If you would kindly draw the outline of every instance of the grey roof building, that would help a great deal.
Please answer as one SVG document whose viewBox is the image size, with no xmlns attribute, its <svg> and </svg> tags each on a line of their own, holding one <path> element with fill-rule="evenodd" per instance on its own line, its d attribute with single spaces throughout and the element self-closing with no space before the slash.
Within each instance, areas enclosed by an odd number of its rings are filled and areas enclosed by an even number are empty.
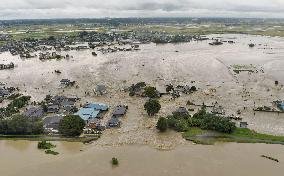
<svg viewBox="0 0 284 176">
<path fill-rule="evenodd" d="M 107 122 L 107 126 L 111 128 L 112 127 L 120 127 L 121 123 L 119 119 L 118 121 L 118 118 L 112 118 Z"/>
<path fill-rule="evenodd" d="M 32 108 L 28 108 L 23 114 L 25 116 L 31 118 L 39 118 L 43 117 L 44 113 L 44 112 L 43 108 L 39 107 L 30 107 Z"/>
<path fill-rule="evenodd" d="M 115 117 L 119 117 L 125 115 L 127 111 L 127 107 L 125 106 L 117 106 L 114 110 L 112 114 L 114 118 Z"/>
<path fill-rule="evenodd" d="M 60 121 L 64 118 L 61 116 L 49 116 L 51 117 L 47 117 L 43 120 L 43 124 L 44 128 L 48 131 L 53 130 L 58 130 Z"/>
</svg>

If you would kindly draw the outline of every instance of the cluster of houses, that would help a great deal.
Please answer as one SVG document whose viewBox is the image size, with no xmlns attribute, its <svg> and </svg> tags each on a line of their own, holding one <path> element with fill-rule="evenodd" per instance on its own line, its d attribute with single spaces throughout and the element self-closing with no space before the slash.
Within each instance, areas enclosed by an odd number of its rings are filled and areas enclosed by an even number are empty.
<svg viewBox="0 0 284 176">
<path fill-rule="evenodd" d="M 85 121 L 86 125 L 84 129 L 84 133 L 93 133 L 97 131 L 101 131 L 107 128 L 120 127 L 121 123 L 119 118 L 125 115 L 127 111 L 128 107 L 123 105 L 117 106 L 112 111 L 110 120 L 107 121 L 106 124 L 101 124 L 101 120 L 105 115 L 109 109 L 108 105 L 101 103 L 88 103 L 82 106 L 79 110 L 75 109 L 75 105 L 77 98 L 75 97 L 55 96 L 50 98 L 47 102 L 48 102 L 47 107 L 47 113 L 51 113 L 56 115 L 49 116 L 43 119 L 44 130 L 48 133 L 58 133 L 59 121 L 65 116 L 62 114 L 73 114 L 78 116 Z M 44 115 L 44 111 L 41 107 L 37 108 L 33 107 L 28 109 L 27 109 L 24 115 L 31 118 L 40 118 Z"/>
<path fill-rule="evenodd" d="M 11 94 L 11 92 L 7 89 L 3 87 L 0 87 L 0 98 L 6 98 L 10 96 Z"/>
<path fill-rule="evenodd" d="M 115 108 L 112 113 L 111 119 L 107 122 L 107 127 L 120 127 L 121 125 L 121 120 L 120 122 L 119 118 L 124 116 L 126 114 L 128 107 L 129 106 L 124 105 L 120 105 L 116 107 Z"/>
<path fill-rule="evenodd" d="M 7 98 L 13 94 L 16 90 L 20 90 L 18 88 L 12 87 L 6 87 L 5 84 L 0 82 L 0 98 L 4 99 L 2 98 Z"/>
<path fill-rule="evenodd" d="M 13 62 L 12 62 L 8 64 L 0 64 L 0 70 L 11 69 L 13 69 L 15 66 Z"/>
<path fill-rule="evenodd" d="M 0 41 L 7 41 L 11 39 L 13 37 L 10 35 L 4 34 L 0 34 Z"/>
<path fill-rule="evenodd" d="M 47 112 L 50 113 L 60 113 L 58 112 L 64 113 L 68 113 L 68 114 L 73 112 L 76 111 L 76 101 L 79 99 L 75 96 L 55 96 L 48 100 L 47 105 Z"/>
<path fill-rule="evenodd" d="M 39 59 L 42 60 L 58 59 L 60 59 L 64 58 L 69 59 L 70 57 L 71 56 L 67 54 L 66 56 L 63 56 L 55 52 L 53 52 L 49 53 L 51 52 L 41 53 L 43 52 L 39 53 Z"/>
<path fill-rule="evenodd" d="M 95 131 L 99 130 L 103 130 L 106 128 L 120 127 L 121 123 L 121 122 L 118 117 L 121 117 L 125 115 L 127 111 L 127 106 L 116 106 L 111 115 L 111 119 L 107 121 L 108 122 L 104 125 L 101 124 L 101 120 L 109 109 L 109 108 L 106 104 L 100 103 L 93 103 L 91 104 L 87 104 L 82 107 L 75 115 L 77 115 L 81 117 L 86 123 L 86 127 L 84 129 L 84 133 L 92 133 Z"/>
<path fill-rule="evenodd" d="M 71 86 L 75 84 L 75 81 L 72 81 L 68 79 L 61 79 L 60 82 L 61 85 L 66 86 Z"/>
<path fill-rule="evenodd" d="M 53 50 L 58 51 L 83 50 L 100 46 L 109 46 L 115 44 L 128 44 L 132 46 L 129 48 L 113 48 L 103 49 L 103 52 L 128 51 L 135 50 L 139 50 L 139 44 L 152 42 L 159 43 L 170 43 L 185 42 L 189 42 L 193 40 L 205 39 L 199 36 L 183 35 L 175 35 L 169 34 L 162 32 L 148 31 L 148 30 L 136 32 L 131 31 L 127 31 L 121 32 L 115 30 L 111 30 L 106 32 L 87 32 L 85 31 L 77 33 L 79 34 L 75 37 L 70 37 L 66 35 L 65 36 L 57 37 L 51 36 L 47 38 L 39 39 L 24 39 L 17 41 L 12 40 L 9 35 L 0 35 L 0 40 L 8 41 L 6 43 L 0 46 L 0 52 L 4 52 L 9 51 L 13 55 L 20 55 L 24 57 L 34 57 L 29 53 L 34 53 L 40 51 L 49 51 Z M 44 54 L 39 58 L 46 59 L 50 59 L 50 56 L 44 56 Z M 78 43 L 88 43 L 88 45 L 83 44 L 78 46 Z"/>
<path fill-rule="evenodd" d="M 26 110 L 23 114 L 24 116 L 32 119 L 39 119 L 43 117 L 44 115 L 44 109 L 41 107 L 30 107 L 26 109 Z"/>
<path fill-rule="evenodd" d="M 98 51 L 102 52 L 102 54 L 117 52 L 122 51 L 135 51 L 139 50 L 139 45 L 132 45 L 132 46 L 127 48 L 125 47 L 121 48 L 121 47 L 114 46 L 112 49 L 111 47 L 105 48 L 99 48 Z"/>
</svg>

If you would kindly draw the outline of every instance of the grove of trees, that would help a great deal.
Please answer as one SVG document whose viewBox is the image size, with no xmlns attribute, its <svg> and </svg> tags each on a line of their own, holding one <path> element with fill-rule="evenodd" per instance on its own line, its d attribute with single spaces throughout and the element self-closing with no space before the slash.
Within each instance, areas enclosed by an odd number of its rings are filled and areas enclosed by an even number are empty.
<svg viewBox="0 0 284 176">
<path fill-rule="evenodd" d="M 158 121 L 157 126 L 158 130 L 159 128 L 163 129 L 160 131 L 166 131 L 165 127 L 166 127 L 165 123 L 167 123 L 167 127 L 176 131 L 181 132 L 187 131 L 190 127 L 198 127 L 205 130 L 210 130 L 223 133 L 232 133 L 236 128 L 236 126 L 234 122 L 233 122 L 228 118 L 209 113 L 206 112 L 205 108 L 202 108 L 202 109 L 191 117 L 189 115 L 180 113 L 174 113 Z"/>
<path fill-rule="evenodd" d="M 59 126 L 59 133 L 60 133 L 65 136 L 73 137 L 78 136 L 83 132 L 83 129 L 85 125 L 85 121 L 78 116 L 76 115 L 67 115 L 60 121 Z"/>
<path fill-rule="evenodd" d="M 10 119 L 6 119 L 0 120 L 0 134 L 9 135 L 33 135 L 42 134 L 43 132 L 43 125 L 41 120 L 33 120 L 29 118 L 25 117 L 21 115 L 14 115 L 16 116 L 12 116 Z"/>
</svg>

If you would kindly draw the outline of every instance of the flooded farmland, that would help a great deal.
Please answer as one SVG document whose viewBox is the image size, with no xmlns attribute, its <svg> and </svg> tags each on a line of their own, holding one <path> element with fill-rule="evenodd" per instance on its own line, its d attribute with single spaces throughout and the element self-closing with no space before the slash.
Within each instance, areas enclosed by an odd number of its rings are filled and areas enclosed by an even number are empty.
<svg viewBox="0 0 284 176">
<path fill-rule="evenodd" d="M 217 144 L 213 146 L 193 145 L 188 143 L 180 146 L 173 150 L 160 151 L 144 145 L 126 145 L 115 147 L 102 147 L 86 146 L 76 143 L 56 142 L 57 147 L 56 151 L 61 153 L 57 156 L 50 156 L 45 154 L 36 148 L 37 142 L 19 141 L 0 141 L 0 151 L 1 157 L 0 161 L 1 169 L 1 174 L 8 176 L 14 176 L 18 175 L 29 176 L 36 176 L 63 175 L 76 176 L 84 173 L 84 176 L 99 175 L 109 176 L 114 175 L 123 176 L 134 175 L 138 176 L 147 175 L 167 176 L 174 175 L 187 176 L 185 175 L 206 176 L 211 176 L 230 175 L 234 176 L 245 175 L 253 175 L 262 176 L 271 175 L 275 176 L 283 174 L 284 169 L 282 162 L 284 159 L 284 153 L 283 146 L 277 145 L 255 144 L 239 144 L 233 143 L 221 144 Z M 112 167 L 110 161 L 112 157 L 117 157 L 119 161 L 119 166 Z M 261 155 L 268 155 L 278 159 L 279 163 L 261 157 Z"/>
<path fill-rule="evenodd" d="M 24 59 L 5 53 L 0 54 L 0 61 L 4 63 L 14 62 L 16 66 L 13 70 L 1 70 L 0 81 L 19 88 L 22 93 L 32 96 L 33 101 L 42 101 L 47 94 L 56 95 L 76 95 L 81 98 L 80 105 L 89 102 L 101 102 L 106 103 L 112 107 L 121 104 L 128 104 L 130 108 L 129 112 L 123 122 L 122 129 L 112 132 L 120 136 L 118 143 L 137 143 L 139 137 L 139 143 L 148 143 L 149 139 L 155 139 L 155 126 L 157 118 L 148 119 L 143 108 L 144 100 L 136 97 L 132 98 L 121 89 L 141 81 L 145 81 L 150 85 L 156 86 L 160 91 L 165 91 L 165 85 L 171 83 L 175 85 L 195 85 L 198 89 L 197 93 L 182 96 L 174 101 L 166 96 L 161 98 L 162 108 L 158 116 L 167 115 L 178 107 L 186 105 L 189 100 L 197 104 L 203 103 L 210 105 L 215 102 L 224 107 L 227 115 L 236 115 L 237 110 L 241 110 L 241 117 L 249 123 L 249 128 L 265 133 L 284 135 L 284 114 L 260 113 L 253 113 L 253 108 L 261 106 L 271 106 L 271 102 L 283 99 L 284 95 L 282 84 L 284 83 L 283 74 L 284 38 L 226 34 L 228 35 L 212 35 L 207 37 L 234 41 L 234 44 L 225 43 L 221 46 L 210 46 L 207 41 L 195 41 L 190 43 L 157 45 L 153 44 L 145 44 L 140 46 L 140 51 L 109 53 L 103 54 L 98 51 L 98 57 L 93 57 L 90 50 L 61 52 L 70 55 L 70 59 L 41 61 L 37 58 Z M 232 71 L 233 65 L 249 65 L 256 69 L 257 73 L 252 74 L 245 72 L 237 74 Z M 107 86 L 108 95 L 99 97 L 94 95 L 93 90 L 97 84 L 103 84 Z M 76 81 L 76 88 L 64 89 L 60 87 L 60 80 L 65 78 Z M 249 48 L 248 44 L 253 42 L 257 45 L 253 48 Z M 61 75 L 56 74 L 54 70 L 61 70 Z M 274 84 L 275 80 L 279 81 L 279 87 Z M 104 120 L 108 121 L 108 114 Z M 112 134 L 105 138 L 112 138 Z M 8 103 L 4 101 L 1 106 Z"/>
<path fill-rule="evenodd" d="M 111 108 L 124 103 L 130 107 L 126 115 L 122 120 L 121 129 L 107 129 L 99 140 L 90 145 L 85 145 L 77 143 L 55 142 L 59 156 L 50 156 L 37 149 L 37 142 L 21 141 L 0 141 L 0 160 L 1 172 L 6 176 L 20 175 L 27 176 L 63 175 L 75 176 L 80 175 L 84 170 L 84 176 L 93 175 L 117 175 L 121 176 L 134 175 L 182 175 L 209 176 L 230 175 L 234 176 L 245 175 L 281 175 L 284 170 L 282 163 L 284 159 L 284 148 L 280 145 L 246 144 L 227 143 L 210 146 L 193 145 L 182 138 L 181 134 L 171 131 L 164 134 L 159 134 L 155 127 L 158 117 L 168 115 L 180 106 L 186 106 L 187 101 L 209 105 L 217 101 L 223 107 L 227 115 L 236 114 L 237 110 L 241 110 L 241 118 L 249 124 L 249 128 L 262 133 L 284 135 L 284 113 L 274 113 L 254 112 L 253 108 L 261 106 L 271 106 L 271 102 L 278 100 L 283 100 L 284 94 L 283 88 L 284 80 L 283 76 L 284 70 L 284 39 L 276 37 L 267 37 L 244 35 L 213 35 L 209 38 L 218 37 L 224 40 L 234 40 L 234 44 L 225 43 L 221 46 L 210 46 L 207 41 L 198 41 L 187 43 L 157 45 L 152 43 L 140 45 L 140 51 L 110 53 L 104 54 L 100 53 L 95 57 L 91 55 L 92 50 L 61 52 L 70 55 L 71 59 L 40 61 L 37 57 L 29 59 L 24 59 L 5 53 L 0 54 L 0 62 L 7 63 L 13 62 L 17 66 L 12 70 L 0 70 L 0 82 L 4 82 L 10 86 L 19 87 L 21 92 L 31 96 L 33 101 L 42 101 L 47 94 L 58 95 L 76 95 L 81 98 L 79 105 L 88 102 L 100 102 L 108 104 Z M 198 88 L 198 92 L 188 95 L 184 95 L 173 101 L 170 96 L 163 96 L 160 100 L 162 108 L 157 116 L 149 118 L 143 108 L 146 99 L 135 97 L 131 97 L 121 89 L 141 81 L 144 81 L 162 91 L 169 82 L 175 85 L 189 85 L 193 84 Z M 237 74 L 232 71 L 233 65 L 250 65 L 258 71 L 252 74 L 245 72 Z M 97 84 L 103 84 L 107 86 L 107 94 L 99 97 L 94 95 L 93 90 Z M 64 89 L 60 87 L 60 80 L 65 78 L 76 81 L 77 87 Z M 260 157 L 262 155 L 267 155 L 280 159 L 280 164 Z M 112 157 L 117 157 L 120 163 L 119 167 L 112 167 L 110 161 Z M 111 116 L 108 112 L 102 121 L 107 122 Z M 257 43 L 254 48 L 247 47 L 250 42 Z M 56 74 L 54 70 L 60 70 L 62 74 Z M 279 81 L 279 86 L 274 85 L 275 80 Z M 5 101 L 0 106 L 7 105 Z"/>
</svg>

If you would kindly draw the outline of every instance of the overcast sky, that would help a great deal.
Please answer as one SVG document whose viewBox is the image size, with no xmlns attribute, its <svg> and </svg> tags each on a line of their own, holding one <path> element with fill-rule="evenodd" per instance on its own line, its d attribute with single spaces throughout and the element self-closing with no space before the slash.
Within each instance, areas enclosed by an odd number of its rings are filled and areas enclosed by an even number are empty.
<svg viewBox="0 0 284 176">
<path fill-rule="evenodd" d="M 267 18 L 271 17 L 280 18 L 284 18 L 284 0 L 0 0 L 0 19 L 25 19 L 48 18 L 84 18 L 119 17 L 254 17 Z"/>
</svg>

